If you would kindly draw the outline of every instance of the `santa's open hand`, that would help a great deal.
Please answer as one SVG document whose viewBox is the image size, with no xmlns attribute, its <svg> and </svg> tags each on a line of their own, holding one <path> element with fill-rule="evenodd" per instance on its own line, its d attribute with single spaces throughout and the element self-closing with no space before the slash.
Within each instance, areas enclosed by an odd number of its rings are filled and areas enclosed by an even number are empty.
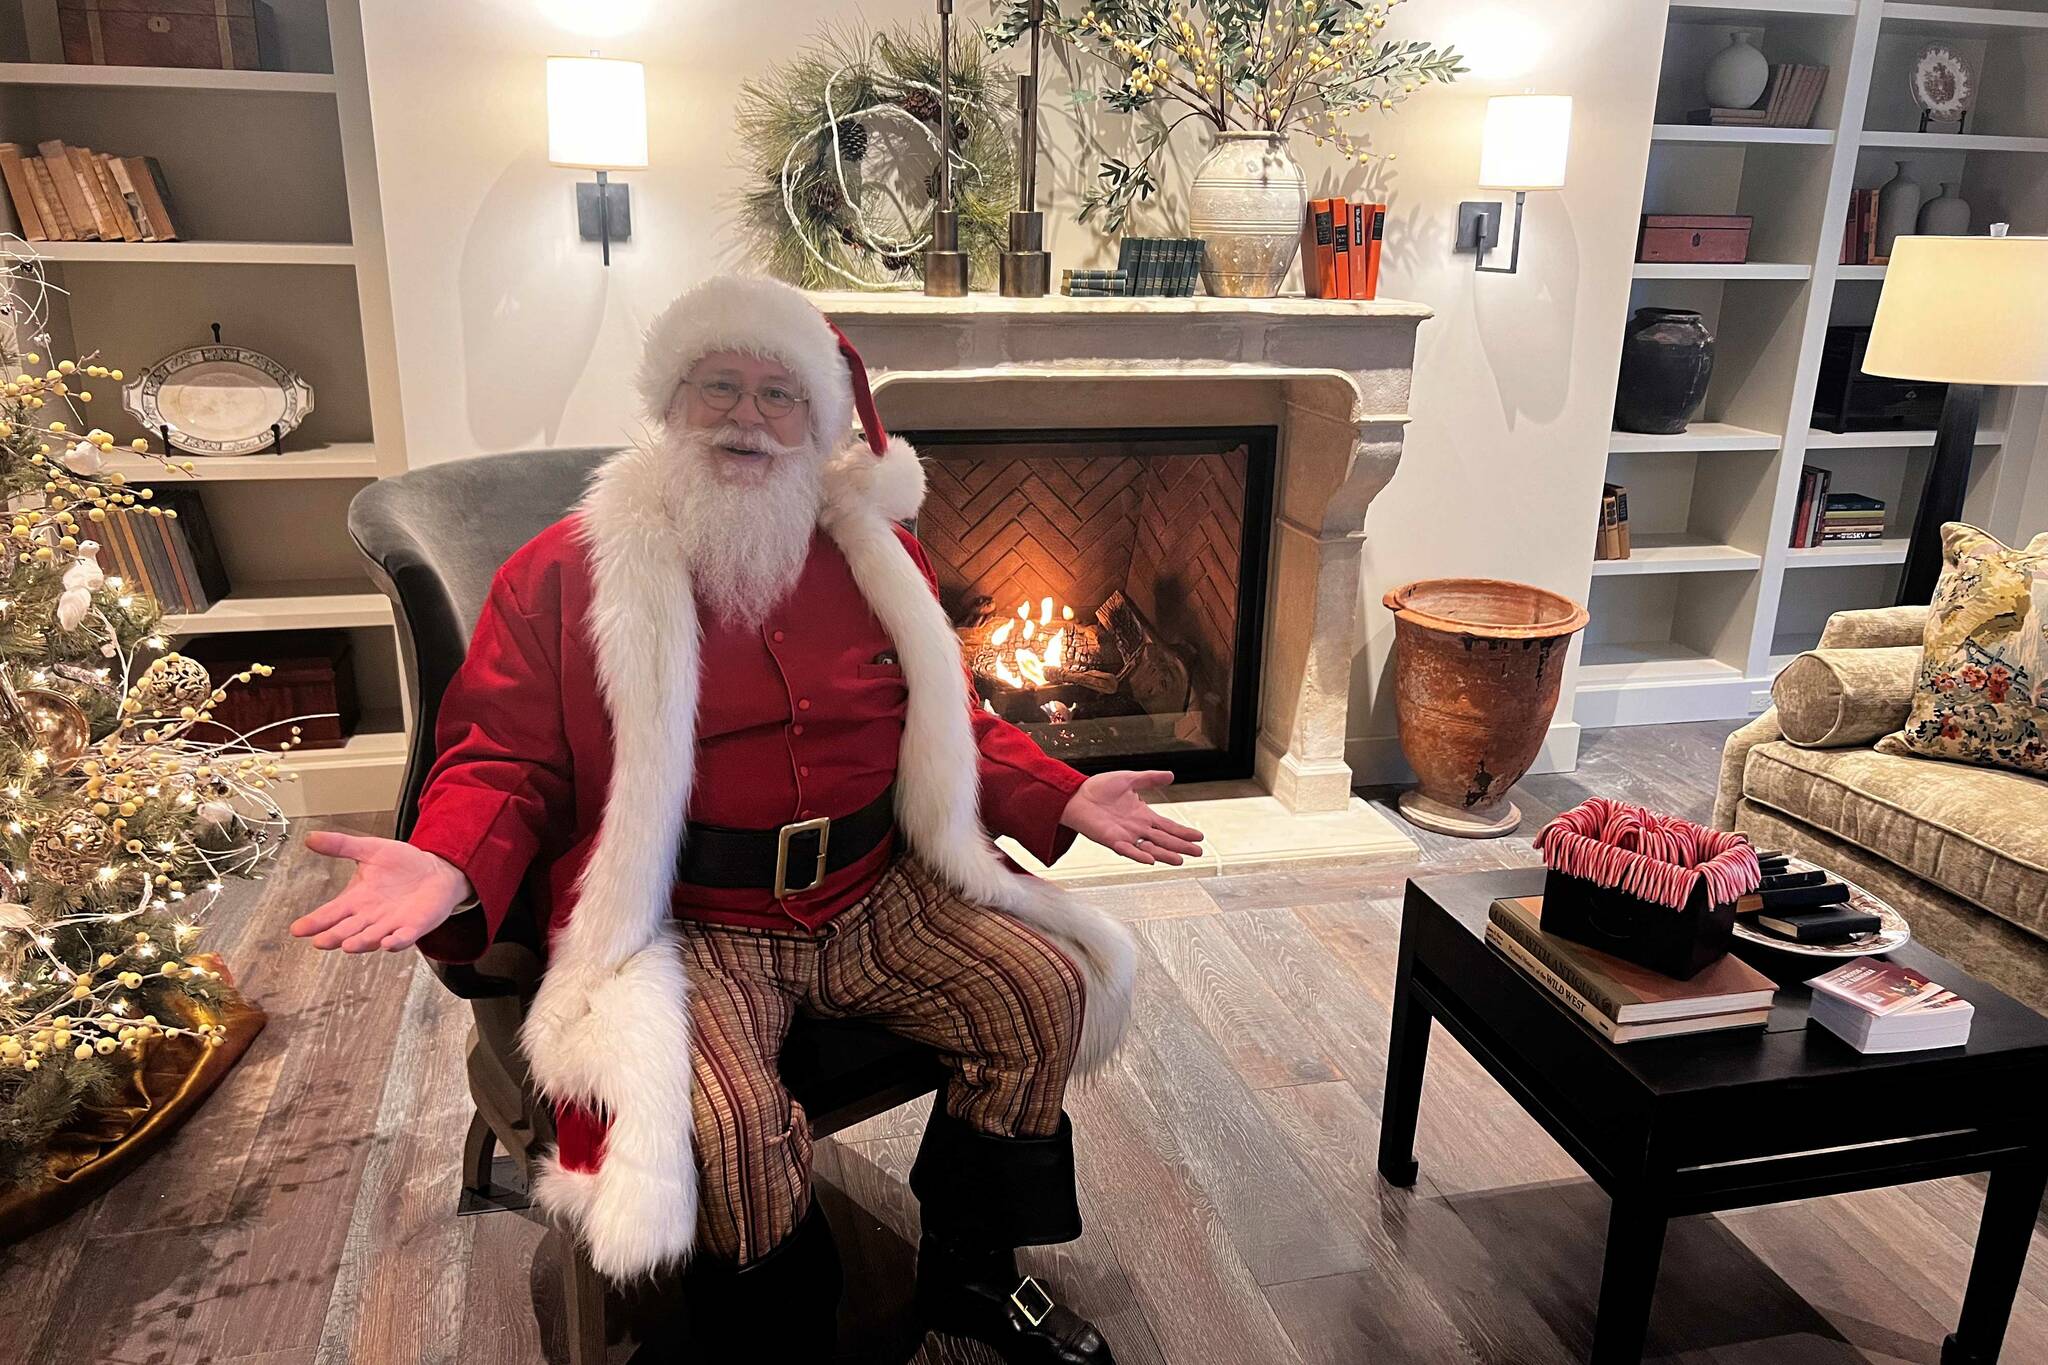
<svg viewBox="0 0 2048 1365">
<path fill-rule="evenodd" d="M 355 953 L 404 950 L 447 919 L 469 893 L 468 879 L 457 867 L 432 853 L 402 841 L 330 831 L 314 831 L 306 837 L 306 847 L 313 852 L 355 861 L 355 874 L 340 894 L 291 923 L 292 935 L 311 938 L 315 947 Z"/>
<path fill-rule="evenodd" d="M 1168 819 L 1144 801 L 1142 793 L 1169 785 L 1173 779 L 1170 771 L 1110 771 L 1089 777 L 1072 795 L 1060 818 L 1062 824 L 1125 857 L 1141 863 L 1180 865 L 1185 857 L 1200 857 L 1202 832 Z"/>
</svg>

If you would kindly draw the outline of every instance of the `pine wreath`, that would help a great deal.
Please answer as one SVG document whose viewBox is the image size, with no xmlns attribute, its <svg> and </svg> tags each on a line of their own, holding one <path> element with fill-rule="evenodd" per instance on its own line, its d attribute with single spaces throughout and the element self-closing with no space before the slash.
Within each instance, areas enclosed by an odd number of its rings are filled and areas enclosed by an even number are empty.
<svg viewBox="0 0 2048 1365">
<path fill-rule="evenodd" d="M 859 30 L 828 31 L 812 46 L 743 86 L 735 119 L 752 186 L 741 195 L 737 227 L 764 271 L 805 288 L 902 289 L 916 285 L 930 236 L 939 147 L 938 113 L 939 51 L 935 27 L 911 27 L 871 35 Z M 1017 192 L 1015 101 L 976 31 L 956 34 L 952 63 L 955 206 L 975 288 L 992 288 Z"/>
</svg>

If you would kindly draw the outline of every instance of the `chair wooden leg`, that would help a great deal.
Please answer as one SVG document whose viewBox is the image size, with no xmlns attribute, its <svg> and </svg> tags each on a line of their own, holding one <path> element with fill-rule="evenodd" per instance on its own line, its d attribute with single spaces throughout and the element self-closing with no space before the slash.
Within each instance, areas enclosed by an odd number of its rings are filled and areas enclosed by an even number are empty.
<svg viewBox="0 0 2048 1365">
<path fill-rule="evenodd" d="M 497 1145 L 494 1130 L 480 1110 L 473 1117 L 464 1141 L 463 1166 L 465 1188 L 476 1196 L 489 1195 L 493 1185 L 493 1167 Z"/>
<path fill-rule="evenodd" d="M 565 1247 L 564 1268 L 564 1304 L 567 1311 L 567 1329 L 570 1365 L 604 1365 L 607 1353 L 606 1308 L 606 1288 L 602 1276 L 594 1269 L 582 1247 L 571 1233 L 562 1232 Z"/>
</svg>

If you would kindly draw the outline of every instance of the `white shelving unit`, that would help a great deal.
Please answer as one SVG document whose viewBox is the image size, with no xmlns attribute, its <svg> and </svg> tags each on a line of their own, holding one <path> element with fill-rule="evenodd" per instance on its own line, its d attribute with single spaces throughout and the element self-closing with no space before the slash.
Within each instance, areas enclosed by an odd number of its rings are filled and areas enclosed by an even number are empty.
<svg viewBox="0 0 2048 1365">
<path fill-rule="evenodd" d="M 2008 0 L 2002 4 L 1901 3 L 1897 0 L 1672 0 L 1645 182 L 1645 213 L 1748 213 L 1755 221 L 1746 265 L 1635 264 L 1631 305 L 1697 308 L 1717 335 L 1716 370 L 1698 419 L 1680 436 L 1610 434 L 1607 478 L 1628 488 L 1633 550 L 1629 560 L 1595 562 L 1573 714 L 1585 726 L 1739 717 L 1761 709 L 1778 667 L 1812 644 L 1830 612 L 1891 602 L 1934 439 L 1932 430 L 1838 433 L 1817 430 L 1811 417 L 1827 327 L 1870 321 L 1886 269 L 1837 263 L 1851 192 L 1889 180 L 1897 161 L 1915 162 L 1922 184 L 1958 183 L 1980 233 L 1991 220 L 2009 221 L 2015 234 L 2048 230 L 2048 0 Z M 1829 80 L 1808 129 L 1712 128 L 1687 123 L 1688 111 L 1707 105 L 1700 74 L 1736 29 L 1746 29 L 1770 61 L 1827 65 Z M 1951 40 L 1979 66 L 1981 96 L 1966 132 L 1921 132 L 1906 80 L 1909 63 L 1931 36 Z M 1883 539 L 1791 549 L 1801 470 L 1812 463 L 1831 470 L 1833 491 L 1864 491 L 1887 502 Z M 2041 404 L 1987 393 L 1970 515 L 2003 493 L 1999 473 L 2025 469 L 2041 440 Z"/>
<path fill-rule="evenodd" d="M 186 240 L 171 243 L 51 242 L 36 244 L 61 295 L 52 321 L 53 349 L 63 355 L 91 351 L 133 373 L 221 327 L 223 339 L 264 351 L 309 379 L 317 407 L 279 455 L 194 459 L 196 478 L 129 454 L 112 467 L 138 483 L 198 488 L 235 587 L 206 613 L 167 616 L 167 629 L 179 639 L 230 632 L 313 629 L 346 630 L 363 717 L 343 748 L 299 751 L 292 761 L 301 778 L 282 793 L 296 814 L 378 810 L 394 804 L 405 755 L 405 716 L 391 606 L 370 584 L 344 528 L 347 502 L 363 484 L 407 468 L 397 401 L 395 349 L 358 6 L 350 0 L 270 0 L 277 41 L 261 55 L 266 71 L 71 65 L 63 61 L 54 0 L 0 0 L 0 138 L 31 146 L 49 137 L 105 151 L 158 157 Z M 92 404 L 91 417 L 124 440 L 142 434 L 110 391 Z M 12 207 L 0 195 L 0 213 L 12 229 Z"/>
</svg>

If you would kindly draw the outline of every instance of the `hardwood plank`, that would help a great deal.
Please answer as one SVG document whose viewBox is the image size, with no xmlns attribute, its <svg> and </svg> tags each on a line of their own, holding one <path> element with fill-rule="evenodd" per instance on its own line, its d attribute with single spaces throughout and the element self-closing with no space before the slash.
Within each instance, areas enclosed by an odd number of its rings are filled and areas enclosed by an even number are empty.
<svg viewBox="0 0 2048 1365">
<path fill-rule="evenodd" d="M 1163 881 L 1120 885 L 1112 884 L 1075 889 L 1073 894 L 1119 918 L 1132 922 L 1158 918 L 1215 914 L 1218 908 L 1208 889 L 1219 877 L 1185 877 Z"/>
<path fill-rule="evenodd" d="M 1176 1365 L 1299 1365 L 1299 1358 L 1226 1231 L 1209 1191 L 1197 1184 L 1179 1150 L 1175 1129 L 1147 1099 L 1144 1065 L 1124 1055 L 1068 1100 L 1076 1131 L 1076 1157 L 1083 1189 L 1091 1196 L 1091 1221 L 1107 1235 L 1139 1306 L 1167 1360 Z"/>
<path fill-rule="evenodd" d="M 1120 1064 L 1127 1075 L 1149 1079 L 1152 1107 L 1171 1129 L 1175 1154 L 1204 1190 L 1248 1269 L 1260 1285 L 1359 1269 L 1365 1256 L 1355 1237 L 1333 1217 L 1321 1193 L 1274 1135 L 1243 1080 L 1185 1005 L 1150 952 L 1141 954 L 1131 1030 Z"/>
<path fill-rule="evenodd" d="M 64 1294 L 74 1277 L 84 1246 L 84 1218 L 75 1216 L 0 1251 L 0 1299 L 8 1308 L 0 1317 L 0 1359 L 39 1360 L 56 1358 L 62 1336 L 56 1324 L 66 1316 Z"/>
<path fill-rule="evenodd" d="M 1179 991 L 1181 998 L 1245 1084 L 1253 1090 L 1338 1079 L 1341 1073 L 1316 1044 L 1294 1011 L 1267 985 L 1216 915 L 1143 921 L 1136 928 Z"/>
<path fill-rule="evenodd" d="M 364 1173 L 358 1189 L 320 1338 L 322 1354 L 337 1360 L 407 1360 L 426 1365 L 464 1360 L 461 1338 L 447 1329 L 462 1313 L 474 1218 L 456 1217 L 462 1138 L 474 1107 L 468 1101 L 464 1047 L 470 1011 L 442 987 L 423 963 L 415 963 Z"/>
</svg>

